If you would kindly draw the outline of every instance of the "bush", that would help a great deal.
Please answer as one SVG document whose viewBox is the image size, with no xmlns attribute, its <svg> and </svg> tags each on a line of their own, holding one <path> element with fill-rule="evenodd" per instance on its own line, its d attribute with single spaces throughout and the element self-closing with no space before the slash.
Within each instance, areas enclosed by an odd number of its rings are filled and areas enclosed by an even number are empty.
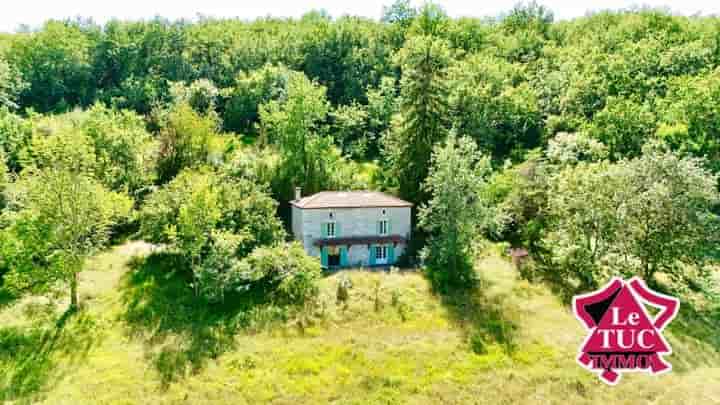
<svg viewBox="0 0 720 405">
<path fill-rule="evenodd" d="M 273 300 L 281 304 L 300 305 L 317 295 L 319 291 L 317 284 L 321 274 L 321 267 L 318 260 L 307 255 L 298 242 L 280 244 L 270 247 L 258 247 L 248 257 L 241 261 L 235 270 L 238 289 L 246 289 L 255 286 L 260 286 L 269 291 Z"/>
</svg>

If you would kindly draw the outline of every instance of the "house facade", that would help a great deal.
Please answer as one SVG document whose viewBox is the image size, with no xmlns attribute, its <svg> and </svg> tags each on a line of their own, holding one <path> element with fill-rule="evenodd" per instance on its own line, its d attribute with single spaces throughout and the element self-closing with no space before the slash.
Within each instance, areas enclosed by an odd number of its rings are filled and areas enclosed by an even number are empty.
<svg viewBox="0 0 720 405">
<path fill-rule="evenodd" d="M 296 190 L 296 198 L 292 202 L 292 229 L 295 239 L 301 242 L 309 255 L 320 258 L 323 268 L 336 267 L 385 266 L 394 264 L 406 249 L 411 229 L 411 203 L 380 192 L 365 191 L 322 192 L 301 198 L 299 190 Z"/>
</svg>

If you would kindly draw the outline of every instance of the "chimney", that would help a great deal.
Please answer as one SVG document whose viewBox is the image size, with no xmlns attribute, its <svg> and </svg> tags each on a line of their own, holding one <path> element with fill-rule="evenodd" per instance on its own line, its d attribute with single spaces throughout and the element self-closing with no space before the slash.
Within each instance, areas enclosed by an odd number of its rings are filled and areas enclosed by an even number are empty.
<svg viewBox="0 0 720 405">
<path fill-rule="evenodd" d="M 301 188 L 299 187 L 295 187 L 295 200 L 300 200 L 301 198 Z"/>
</svg>

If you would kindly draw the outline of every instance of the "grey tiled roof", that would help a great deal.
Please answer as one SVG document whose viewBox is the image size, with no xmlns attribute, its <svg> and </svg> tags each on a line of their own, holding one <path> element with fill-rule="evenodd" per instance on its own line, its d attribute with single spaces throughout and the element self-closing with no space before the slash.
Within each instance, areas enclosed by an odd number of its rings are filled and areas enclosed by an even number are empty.
<svg viewBox="0 0 720 405">
<path fill-rule="evenodd" d="M 373 191 L 323 191 L 310 196 L 304 197 L 299 200 L 294 200 L 290 202 L 294 206 L 305 209 L 322 208 L 353 208 L 376 207 L 411 207 L 412 204 L 398 198 L 384 193 Z"/>
</svg>

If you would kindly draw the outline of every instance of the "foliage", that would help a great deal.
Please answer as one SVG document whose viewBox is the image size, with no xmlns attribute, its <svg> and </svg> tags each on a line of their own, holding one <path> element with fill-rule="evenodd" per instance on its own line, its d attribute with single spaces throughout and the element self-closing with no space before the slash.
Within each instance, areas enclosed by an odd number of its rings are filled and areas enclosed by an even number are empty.
<svg viewBox="0 0 720 405">
<path fill-rule="evenodd" d="M 321 274 L 321 268 L 318 260 L 307 255 L 303 247 L 296 242 L 264 247 L 259 247 L 239 263 L 237 269 L 237 280 L 239 288 L 248 288 L 252 285 L 263 285 L 271 291 L 271 295 L 275 301 L 281 304 L 301 305 L 318 294 L 318 288 L 317 283 Z"/>
<path fill-rule="evenodd" d="M 518 67 L 497 58 L 482 56 L 472 56 L 451 67 L 451 93 L 449 97 L 453 114 L 453 121 L 456 129 L 474 138 L 484 152 L 489 153 L 497 160 L 502 161 L 518 150 L 526 150 L 539 146 L 542 140 L 543 125 L 535 91 L 526 83 L 522 81 L 522 75 Z"/>
<path fill-rule="evenodd" d="M 21 117 L 11 112 L 6 108 L 0 107 L 0 148 L 5 152 L 9 169 L 15 172 L 19 172 L 22 168 L 21 161 L 21 152 L 28 147 L 32 137 L 32 128 L 30 120 Z"/>
<path fill-rule="evenodd" d="M 548 161 L 552 164 L 563 166 L 573 165 L 583 161 L 593 162 L 603 160 L 607 157 L 608 153 L 607 148 L 604 144 L 582 133 L 569 133 L 559 132 L 548 143 L 546 154 Z"/>
<path fill-rule="evenodd" d="M 142 235 L 150 241 L 167 244 L 182 256 L 193 275 L 195 291 L 213 299 L 221 297 L 228 287 L 222 285 L 224 273 L 232 258 L 242 258 L 258 246 L 272 244 L 285 238 L 281 222 L 275 217 L 276 203 L 264 192 L 263 188 L 245 179 L 219 176 L 206 168 L 198 170 L 185 170 L 169 183 L 151 195 L 139 215 Z"/>
<path fill-rule="evenodd" d="M 329 106 L 325 96 L 325 88 L 312 82 L 300 73 L 292 73 L 287 84 L 287 97 L 283 100 L 273 100 L 261 106 L 260 114 L 262 135 L 265 141 L 276 145 L 280 157 L 275 178 L 272 185 L 274 193 L 284 201 L 288 201 L 293 198 L 295 187 L 302 187 L 303 193 L 310 194 L 328 189 L 351 188 L 355 181 L 354 167 L 348 164 L 339 151 L 334 147 L 332 138 L 325 136 L 323 123 L 327 117 Z"/>
<path fill-rule="evenodd" d="M 0 108 L 6 108 L 13 109 L 18 107 L 15 101 L 19 93 L 25 88 L 26 84 L 22 79 L 20 74 L 11 66 L 0 57 Z"/>
<path fill-rule="evenodd" d="M 401 88 L 400 115 L 393 124 L 393 128 L 385 140 L 385 150 L 391 170 L 398 183 L 400 197 L 416 202 L 426 201 L 428 197 L 419 186 L 428 174 L 433 145 L 437 142 L 444 140 L 448 129 L 447 70 L 450 63 L 451 54 L 446 41 L 428 36 L 416 36 L 410 38 L 395 58 L 402 71 Z"/>
<path fill-rule="evenodd" d="M 432 197 L 427 204 L 420 208 L 419 225 L 431 235 L 423 254 L 429 276 L 436 288 L 444 290 L 450 287 L 467 287 L 474 285 L 474 253 L 471 245 L 477 237 L 480 230 L 488 228 L 494 218 L 483 194 L 486 178 L 491 171 L 489 160 L 480 155 L 474 142 L 467 138 L 458 138 L 454 135 L 450 135 L 445 144 L 437 146 L 433 154 L 431 169 L 424 186 Z"/>
<path fill-rule="evenodd" d="M 184 168 L 189 168 L 208 163 L 211 142 L 217 134 L 218 123 L 213 115 L 203 115 L 197 112 L 187 103 L 180 103 L 172 106 L 169 110 L 157 112 L 160 128 L 159 139 L 160 145 L 158 167 L 158 178 L 163 183 L 168 182 Z"/>
<path fill-rule="evenodd" d="M 78 126 L 91 140 L 94 146 L 97 163 L 96 170 L 98 178 L 109 188 L 116 191 L 125 189 L 134 194 L 151 185 L 155 179 L 155 169 L 158 145 L 146 128 L 142 117 L 132 112 L 126 110 L 120 111 L 109 109 L 98 103 L 88 110 Z"/>
<path fill-rule="evenodd" d="M 40 31 L 19 36 L 13 41 L 7 54 L 9 62 L 17 69 L 28 84 L 27 88 L 20 93 L 19 104 L 23 106 L 33 106 L 41 112 L 56 111 L 66 111 L 73 105 L 88 105 L 92 100 L 95 90 L 92 74 L 91 41 L 77 24 L 50 21 Z"/>
<path fill-rule="evenodd" d="M 616 160 L 624 157 L 629 158 L 635 157 L 641 154 L 643 144 L 654 137 L 657 125 L 655 116 L 648 106 L 638 104 L 632 101 L 610 97 L 606 102 L 605 108 L 596 114 L 588 132 L 592 137 L 607 145 L 610 157 Z"/>
<path fill-rule="evenodd" d="M 219 95 L 219 91 L 211 81 L 206 79 L 201 79 L 193 82 L 188 86 L 181 82 L 175 83 L 170 86 L 170 92 L 174 103 L 188 103 L 193 109 L 199 113 L 209 113 L 215 110 L 217 103 L 217 99 Z"/>
<path fill-rule="evenodd" d="M 672 153 L 648 147 L 640 158 L 616 163 L 585 163 L 563 169 L 554 180 L 548 203 L 552 224 L 546 243 L 558 268 L 579 280 L 582 286 L 595 287 L 612 274 L 639 275 L 650 283 L 656 283 L 655 275 L 661 271 L 677 282 L 685 284 L 689 282 L 702 284 L 703 276 L 695 274 L 688 266 L 700 270 L 712 259 L 717 241 L 716 232 L 719 218 L 712 211 L 720 199 L 716 187 L 717 178 L 703 168 L 703 162 L 693 158 L 682 158 Z"/>
<path fill-rule="evenodd" d="M 9 206 L 13 212 L 11 225 L 3 233 L 0 244 L 5 264 L 9 271 L 5 276 L 6 287 L 18 292 L 45 292 L 59 282 L 70 285 L 71 307 L 78 307 L 77 276 L 82 268 L 86 258 L 107 244 L 111 227 L 121 219 L 127 216 L 132 206 L 131 200 L 127 196 L 109 191 L 93 178 L 73 165 L 63 162 L 56 166 L 39 169 L 31 168 L 25 170 L 17 181 L 11 185 Z"/>
<path fill-rule="evenodd" d="M 225 129 L 247 134 L 255 132 L 255 126 L 259 119 L 259 107 L 272 100 L 278 100 L 286 98 L 287 84 L 291 72 L 286 67 L 266 65 L 259 69 L 249 72 L 241 72 L 236 79 L 235 84 L 225 92 L 226 101 L 224 107 L 223 121 Z"/>
</svg>

